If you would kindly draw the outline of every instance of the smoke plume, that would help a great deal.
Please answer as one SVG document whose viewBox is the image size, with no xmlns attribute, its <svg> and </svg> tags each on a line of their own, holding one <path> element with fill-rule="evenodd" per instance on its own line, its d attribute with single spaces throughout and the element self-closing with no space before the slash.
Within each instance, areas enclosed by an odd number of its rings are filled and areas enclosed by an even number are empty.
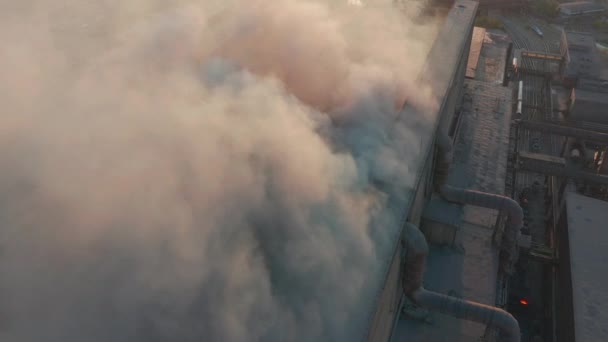
<svg viewBox="0 0 608 342">
<path fill-rule="evenodd" d="M 364 335 L 381 281 L 382 264 L 386 261 L 389 231 L 395 231 L 403 209 L 390 206 L 390 201 L 404 197 L 413 180 L 411 161 L 416 154 L 417 135 L 407 124 L 426 118 L 398 118 L 405 124 L 395 127 L 399 107 L 407 100 L 419 106 L 431 105 L 429 90 L 413 81 L 426 56 L 435 28 L 434 20 L 415 25 L 408 19 L 412 14 L 396 10 L 389 0 L 363 1 L 282 0 L 116 1 L 0 1 L 0 104 L 0 340 L 9 342 L 68 341 L 322 341 L 359 340 Z"/>
</svg>

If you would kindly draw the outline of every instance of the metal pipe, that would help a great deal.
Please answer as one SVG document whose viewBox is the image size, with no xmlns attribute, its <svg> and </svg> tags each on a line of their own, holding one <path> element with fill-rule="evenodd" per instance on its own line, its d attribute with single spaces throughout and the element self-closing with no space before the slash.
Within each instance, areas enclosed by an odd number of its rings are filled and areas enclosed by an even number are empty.
<svg viewBox="0 0 608 342">
<path fill-rule="evenodd" d="M 460 299 L 423 289 L 422 283 L 425 266 L 425 259 L 428 254 L 428 245 L 424 236 L 420 230 L 410 223 L 406 223 L 405 232 L 405 243 L 406 251 L 403 278 L 403 286 L 406 296 L 419 306 L 429 310 L 446 314 L 461 319 L 478 322 L 500 330 L 507 338 L 508 342 L 520 342 L 520 331 L 518 322 L 511 314 L 502 309 L 488 305 Z"/>
<path fill-rule="evenodd" d="M 501 261 L 503 270 L 508 273 L 511 273 L 518 256 L 517 249 L 517 242 L 523 222 L 523 211 L 519 204 L 514 200 L 506 196 L 459 188 L 445 184 L 441 186 L 441 195 L 448 201 L 504 211 L 507 213 L 508 219 L 504 231 L 502 239 L 502 250 Z"/>
<path fill-rule="evenodd" d="M 447 201 L 478 206 L 507 212 L 508 218 L 503 235 L 502 244 L 501 267 L 507 273 L 512 273 L 513 267 L 518 257 L 517 248 L 517 242 L 523 222 L 523 210 L 517 202 L 509 197 L 501 195 L 454 187 L 447 184 L 447 180 L 452 159 L 452 146 L 451 141 L 445 134 L 439 133 L 437 142 L 440 154 L 437 165 L 435 178 L 438 190 L 442 197 Z"/>
<path fill-rule="evenodd" d="M 523 103 L 522 101 L 518 101 L 517 105 L 516 114 L 518 114 L 520 116 L 522 115 Z"/>
<path fill-rule="evenodd" d="M 518 96 L 517 100 L 519 101 L 523 101 L 523 81 L 519 81 L 518 88 Z"/>
<path fill-rule="evenodd" d="M 560 158 L 548 156 L 541 154 L 528 153 L 520 152 L 517 157 L 517 169 L 540 173 L 545 175 L 549 175 L 574 179 L 600 184 L 608 185 L 608 176 L 601 174 L 585 171 L 581 167 L 571 163 L 566 162 L 564 158 Z"/>
<path fill-rule="evenodd" d="M 608 144 L 608 134 L 601 132 L 557 123 L 526 120 L 516 120 L 515 123 L 519 126 L 526 129 L 562 136 L 578 138 L 582 140 L 595 142 L 601 144 Z"/>
</svg>

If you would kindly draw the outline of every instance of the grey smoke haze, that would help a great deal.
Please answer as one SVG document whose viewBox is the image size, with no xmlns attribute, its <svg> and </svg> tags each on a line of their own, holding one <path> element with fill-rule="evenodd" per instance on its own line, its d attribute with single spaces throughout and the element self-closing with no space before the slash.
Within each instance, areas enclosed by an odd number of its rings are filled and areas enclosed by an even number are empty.
<svg viewBox="0 0 608 342">
<path fill-rule="evenodd" d="M 346 1 L 313 0 L 193 1 L 0 1 L 0 105 L 0 339 L 11 342 L 64 341 L 332 341 L 360 339 L 366 327 L 387 250 L 387 231 L 396 229 L 399 211 L 386 205 L 389 198 L 402 196 L 413 181 L 410 170 L 418 139 L 409 125 L 394 126 L 398 107 L 406 98 L 420 106 L 432 106 L 430 90 L 412 82 L 428 51 L 435 24 L 415 26 L 387 0 L 368 1 L 354 7 Z M 401 118 L 402 122 L 426 120 L 421 118 Z M 393 149 L 408 144 L 412 149 Z"/>
</svg>

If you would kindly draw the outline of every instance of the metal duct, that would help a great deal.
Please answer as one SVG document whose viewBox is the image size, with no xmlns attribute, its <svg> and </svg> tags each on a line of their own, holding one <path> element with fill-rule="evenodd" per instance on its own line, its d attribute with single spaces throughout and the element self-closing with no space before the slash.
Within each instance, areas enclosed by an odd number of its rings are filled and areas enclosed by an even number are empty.
<svg viewBox="0 0 608 342">
<path fill-rule="evenodd" d="M 436 182 L 438 190 L 442 197 L 448 201 L 463 204 L 467 204 L 507 212 L 508 218 L 503 236 L 502 245 L 501 265 L 503 270 L 508 273 L 511 273 L 518 256 L 517 249 L 517 240 L 523 225 L 523 211 L 519 204 L 514 200 L 506 196 L 482 192 L 473 190 L 454 187 L 447 184 L 447 177 L 449 173 L 449 169 L 452 159 L 452 144 L 445 134 L 440 133 L 437 142 L 440 152 L 436 172 Z"/>
<path fill-rule="evenodd" d="M 406 251 L 403 278 L 403 286 L 405 294 L 415 303 L 421 307 L 461 319 L 478 322 L 499 330 L 506 336 L 508 342 L 520 342 L 520 331 L 518 322 L 511 314 L 499 308 L 470 301 L 459 299 L 424 289 L 422 283 L 425 266 L 425 259 L 428 254 L 428 245 L 424 236 L 420 230 L 410 223 L 406 223 L 405 232 L 405 241 Z"/>
</svg>

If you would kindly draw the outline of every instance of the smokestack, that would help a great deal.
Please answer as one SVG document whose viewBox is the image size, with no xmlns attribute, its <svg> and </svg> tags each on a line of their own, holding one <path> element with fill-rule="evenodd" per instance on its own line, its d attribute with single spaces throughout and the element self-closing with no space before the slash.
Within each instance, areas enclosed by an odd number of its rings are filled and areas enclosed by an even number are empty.
<svg viewBox="0 0 608 342">
<path fill-rule="evenodd" d="M 506 336 L 508 342 L 519 342 L 521 337 L 519 325 L 516 319 L 509 313 L 502 309 L 495 307 L 452 297 L 424 289 L 422 283 L 425 266 L 425 259 L 428 254 L 428 245 L 424 236 L 420 230 L 410 223 L 406 223 L 405 232 L 405 245 L 406 249 L 405 260 L 405 269 L 403 273 L 403 287 L 405 295 L 419 306 L 435 312 L 446 314 L 457 318 L 480 323 L 499 330 Z"/>
</svg>

